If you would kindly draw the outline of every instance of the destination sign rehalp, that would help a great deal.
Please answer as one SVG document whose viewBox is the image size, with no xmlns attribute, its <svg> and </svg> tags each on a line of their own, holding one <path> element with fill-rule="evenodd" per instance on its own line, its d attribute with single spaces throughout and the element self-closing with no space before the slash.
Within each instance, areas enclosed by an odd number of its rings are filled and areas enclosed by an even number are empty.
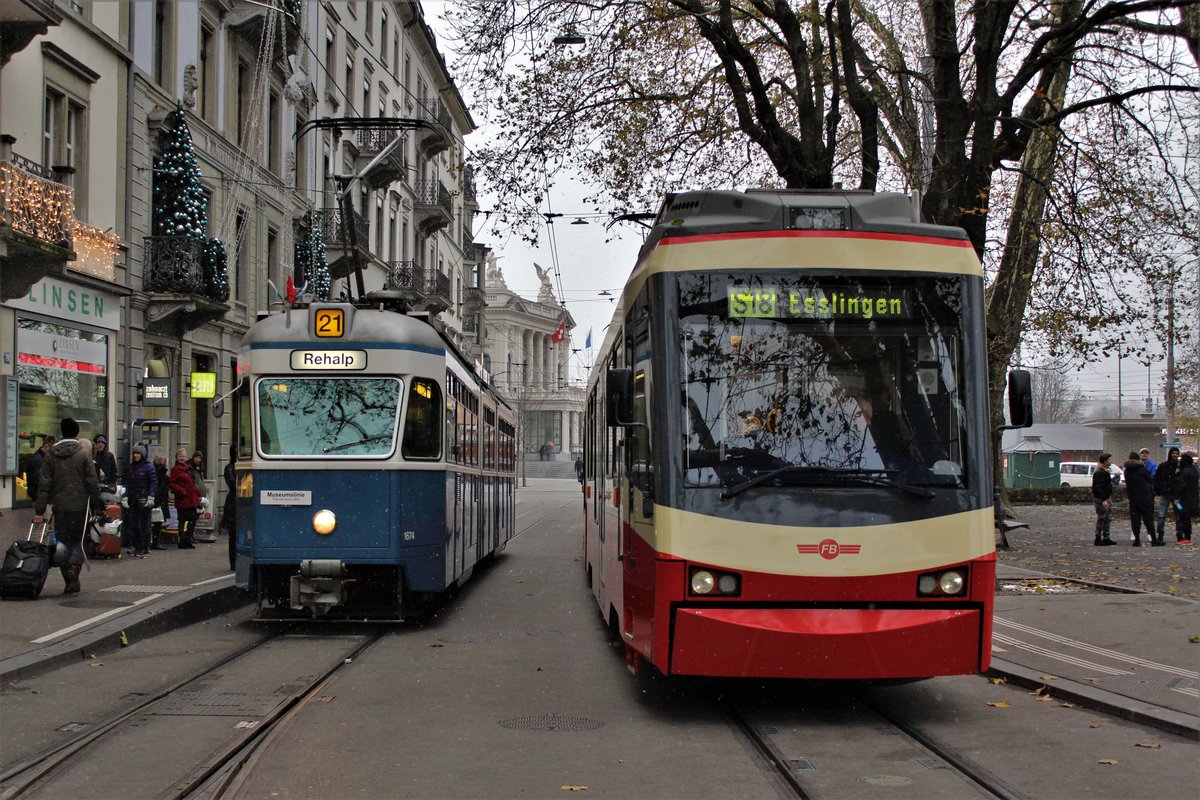
<svg viewBox="0 0 1200 800">
<path fill-rule="evenodd" d="M 367 367 L 367 353 L 363 350 L 295 350 L 291 352 L 290 362 L 292 370 L 361 370 Z"/>
</svg>

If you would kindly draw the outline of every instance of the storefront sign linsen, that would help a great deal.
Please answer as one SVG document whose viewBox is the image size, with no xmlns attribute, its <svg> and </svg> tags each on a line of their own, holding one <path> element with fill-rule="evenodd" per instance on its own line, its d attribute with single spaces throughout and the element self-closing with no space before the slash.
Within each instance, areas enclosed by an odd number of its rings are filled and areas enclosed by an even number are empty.
<svg viewBox="0 0 1200 800">
<path fill-rule="evenodd" d="M 117 296 L 46 276 L 32 286 L 26 296 L 9 301 L 8 306 L 31 312 L 53 316 L 63 319 L 115 330 L 120 328 L 120 302 Z"/>
</svg>

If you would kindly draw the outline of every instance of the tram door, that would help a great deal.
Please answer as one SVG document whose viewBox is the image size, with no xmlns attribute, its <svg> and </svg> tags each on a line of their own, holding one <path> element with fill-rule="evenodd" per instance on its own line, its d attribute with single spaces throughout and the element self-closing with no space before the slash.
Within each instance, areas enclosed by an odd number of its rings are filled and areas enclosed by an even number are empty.
<svg viewBox="0 0 1200 800">
<path fill-rule="evenodd" d="M 623 583 L 622 588 L 624 616 L 622 620 L 622 632 L 627 644 L 652 658 L 657 542 L 654 529 L 653 510 L 655 472 L 652 461 L 650 406 L 652 384 L 650 322 L 647 293 L 644 289 L 634 302 L 626 320 L 623 392 L 631 395 L 622 402 L 624 445 L 621 459 L 623 470 L 619 511 Z"/>
</svg>

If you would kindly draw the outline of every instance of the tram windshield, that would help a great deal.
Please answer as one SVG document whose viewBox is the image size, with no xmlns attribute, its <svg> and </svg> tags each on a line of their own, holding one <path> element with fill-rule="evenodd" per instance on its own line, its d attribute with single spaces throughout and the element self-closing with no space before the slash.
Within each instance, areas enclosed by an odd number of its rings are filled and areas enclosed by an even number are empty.
<svg viewBox="0 0 1200 800">
<path fill-rule="evenodd" d="M 257 392 L 259 449 L 266 456 L 312 457 L 385 457 L 394 452 L 400 402 L 401 382 L 394 378 L 311 378 L 277 377 L 260 379 Z"/>
<path fill-rule="evenodd" d="M 771 472 L 770 481 L 787 485 L 852 483 L 891 479 L 908 485 L 960 487 L 967 483 L 961 356 L 961 284 L 959 279 L 872 275 L 864 278 L 771 272 L 764 276 L 748 273 L 712 273 L 679 276 L 680 332 L 686 440 L 683 457 L 686 486 L 736 485 Z"/>
</svg>

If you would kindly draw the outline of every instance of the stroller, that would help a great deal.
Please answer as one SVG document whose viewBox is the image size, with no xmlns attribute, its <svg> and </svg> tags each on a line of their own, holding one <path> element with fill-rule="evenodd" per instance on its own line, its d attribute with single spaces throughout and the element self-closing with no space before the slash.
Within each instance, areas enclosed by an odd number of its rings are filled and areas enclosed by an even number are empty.
<svg viewBox="0 0 1200 800">
<path fill-rule="evenodd" d="M 121 530 L 123 519 L 123 506 L 126 502 L 124 487 L 118 486 L 115 493 L 107 493 L 103 496 L 106 501 L 106 507 L 103 515 L 90 516 L 84 540 L 84 547 L 87 557 L 93 559 L 120 558 L 122 554 Z"/>
</svg>

